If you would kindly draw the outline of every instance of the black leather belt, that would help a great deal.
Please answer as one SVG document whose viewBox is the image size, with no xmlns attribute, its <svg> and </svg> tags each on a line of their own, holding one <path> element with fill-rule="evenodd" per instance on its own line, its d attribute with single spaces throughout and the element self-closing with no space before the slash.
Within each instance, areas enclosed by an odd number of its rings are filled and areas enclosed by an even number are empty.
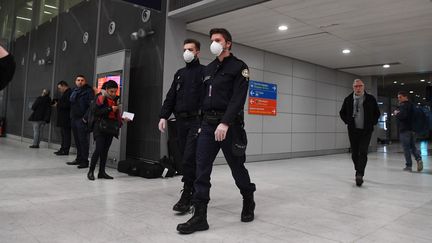
<svg viewBox="0 0 432 243">
<path fill-rule="evenodd" d="M 186 119 L 199 117 L 199 112 L 177 112 L 179 113 L 175 113 L 176 120 L 177 119 Z"/>
</svg>

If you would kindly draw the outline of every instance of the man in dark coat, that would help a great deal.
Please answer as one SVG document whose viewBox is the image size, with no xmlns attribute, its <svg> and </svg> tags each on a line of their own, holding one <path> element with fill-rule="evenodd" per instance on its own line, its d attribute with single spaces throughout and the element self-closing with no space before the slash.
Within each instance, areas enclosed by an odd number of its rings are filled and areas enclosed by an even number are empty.
<svg viewBox="0 0 432 243">
<path fill-rule="evenodd" d="M 44 89 L 41 95 L 36 99 L 31 108 L 33 111 L 28 120 L 32 122 L 34 135 L 33 138 L 33 144 L 29 148 L 39 148 L 39 144 L 42 136 L 43 128 L 46 124 L 50 122 L 51 112 L 51 99 L 49 95 L 50 93 L 48 89 Z"/>
<path fill-rule="evenodd" d="M 0 45 L 0 90 L 1 90 L 6 87 L 8 83 L 12 80 L 14 72 L 15 72 L 15 67 L 16 65 L 13 56 L 10 54 Z"/>
<path fill-rule="evenodd" d="M 61 147 L 58 151 L 54 152 L 57 155 L 68 155 L 71 144 L 71 124 L 70 111 L 71 109 L 70 98 L 72 91 L 68 85 L 65 81 L 60 81 L 57 85 L 58 91 L 62 94 L 59 100 L 55 104 L 57 111 L 57 125 L 61 130 Z"/>
<path fill-rule="evenodd" d="M 353 84 L 353 88 L 354 92 L 347 96 L 340 111 L 340 116 L 346 125 L 347 124 L 350 143 L 351 147 L 352 157 L 356 172 L 355 177 L 356 185 L 360 187 L 363 183 L 363 178 L 367 161 L 367 154 L 374 126 L 377 124 L 380 116 L 380 111 L 376 99 L 371 95 L 365 92 L 365 86 L 362 80 L 356 79 Z"/>
<path fill-rule="evenodd" d="M 71 124 L 74 138 L 77 150 L 77 156 L 74 162 L 67 162 L 68 165 L 78 165 L 78 169 L 88 168 L 89 164 L 89 146 L 90 134 L 87 127 L 84 117 L 86 113 L 89 108 L 91 102 L 94 98 L 94 92 L 92 87 L 88 85 L 85 76 L 81 75 L 77 75 L 75 82 L 76 86 L 73 90 L 70 97 L 71 107 Z"/>
</svg>

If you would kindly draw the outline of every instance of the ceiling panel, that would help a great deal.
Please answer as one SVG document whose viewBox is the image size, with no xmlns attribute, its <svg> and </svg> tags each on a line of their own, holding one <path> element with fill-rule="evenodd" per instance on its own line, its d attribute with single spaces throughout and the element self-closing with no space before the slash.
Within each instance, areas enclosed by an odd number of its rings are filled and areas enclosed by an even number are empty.
<svg viewBox="0 0 432 243">
<path fill-rule="evenodd" d="M 401 65 L 394 66 L 387 70 L 380 68 L 349 69 L 350 72 L 363 75 L 380 75 L 384 73 L 419 72 L 432 71 L 432 2 L 428 0 L 325 0 L 274 0 L 257 5 L 216 16 L 188 24 L 188 29 L 194 31 L 207 34 L 209 29 L 215 27 L 225 27 L 232 33 L 234 41 L 245 45 L 315 63 L 333 68 L 376 64 L 390 62 L 400 62 Z M 285 32 L 278 32 L 277 27 L 281 24 L 289 25 L 289 30 Z M 343 48 L 348 48 L 352 50 L 351 54 L 347 56 L 340 53 Z"/>
</svg>

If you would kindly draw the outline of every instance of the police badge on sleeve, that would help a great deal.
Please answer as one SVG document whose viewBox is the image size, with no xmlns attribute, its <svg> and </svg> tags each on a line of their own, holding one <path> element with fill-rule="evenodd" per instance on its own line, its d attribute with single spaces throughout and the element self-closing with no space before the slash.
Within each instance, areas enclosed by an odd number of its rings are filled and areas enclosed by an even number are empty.
<svg viewBox="0 0 432 243">
<path fill-rule="evenodd" d="M 247 81 L 249 81 L 249 70 L 247 69 L 243 69 L 242 72 L 242 76 L 246 78 Z"/>
</svg>

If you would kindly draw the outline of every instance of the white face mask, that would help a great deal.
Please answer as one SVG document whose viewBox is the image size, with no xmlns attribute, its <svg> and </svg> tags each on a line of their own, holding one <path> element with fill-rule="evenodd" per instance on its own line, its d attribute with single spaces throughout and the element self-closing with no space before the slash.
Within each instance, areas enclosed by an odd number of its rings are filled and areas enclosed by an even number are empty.
<svg viewBox="0 0 432 243">
<path fill-rule="evenodd" d="M 210 47 L 210 49 L 211 53 L 215 55 L 215 56 L 219 56 L 222 52 L 223 51 L 223 47 L 220 43 L 213 41 Z"/>
<path fill-rule="evenodd" d="M 193 54 L 194 53 L 188 50 L 185 50 L 183 54 L 184 61 L 187 63 L 188 63 L 192 62 L 195 58 L 195 55 Z"/>
</svg>

